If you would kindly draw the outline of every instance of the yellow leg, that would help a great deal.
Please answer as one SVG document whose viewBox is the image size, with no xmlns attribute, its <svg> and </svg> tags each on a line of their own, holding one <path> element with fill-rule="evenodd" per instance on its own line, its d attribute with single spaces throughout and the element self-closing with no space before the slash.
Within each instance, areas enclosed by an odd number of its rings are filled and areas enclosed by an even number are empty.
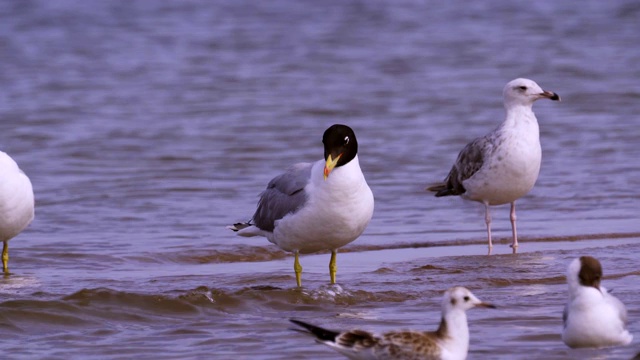
<svg viewBox="0 0 640 360">
<path fill-rule="evenodd" d="M 8 254 L 8 241 L 4 241 L 3 244 L 2 259 L 3 271 L 6 275 L 7 274 L 9 273 L 8 266 L 9 255 Z"/>
<path fill-rule="evenodd" d="M 301 287 L 301 281 L 302 267 L 299 262 L 299 255 L 298 251 L 295 252 L 294 269 L 296 277 L 297 286 L 300 287 Z"/>
<path fill-rule="evenodd" d="M 335 284 L 336 283 L 337 263 L 336 265 L 337 250 L 332 250 L 331 255 L 329 266 L 331 282 L 331 284 Z"/>
</svg>

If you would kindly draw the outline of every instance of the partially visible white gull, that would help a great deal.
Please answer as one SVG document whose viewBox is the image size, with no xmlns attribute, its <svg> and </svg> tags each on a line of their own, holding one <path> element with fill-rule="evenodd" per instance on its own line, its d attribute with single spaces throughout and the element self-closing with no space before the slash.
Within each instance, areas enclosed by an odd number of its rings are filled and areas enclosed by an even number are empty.
<svg viewBox="0 0 640 360">
<path fill-rule="evenodd" d="M 331 250 L 331 258 L 329 266 L 331 283 L 335 285 L 337 268 L 336 261 L 337 249 L 357 239 L 365 229 L 373 215 L 374 203 L 373 195 L 360 168 L 357 154 L 358 144 L 355 134 L 351 128 L 345 125 L 336 124 L 328 128 L 323 134 L 324 159 L 313 163 L 300 163 L 293 166 L 284 173 L 272 179 L 261 195 L 256 212 L 249 222 L 236 224 L 228 227 L 241 236 L 262 236 L 286 251 L 293 252 L 295 257 L 294 266 L 297 285 L 301 287 L 301 278 L 302 268 L 299 262 L 299 253 L 311 253 L 324 250 Z"/>
<path fill-rule="evenodd" d="M 402 360 L 414 359 L 433 360 L 449 360 L 466 359 L 469 346 L 469 332 L 466 314 L 466 310 L 476 307 L 484 307 L 495 308 L 495 306 L 481 301 L 467 289 L 463 287 L 452 287 L 445 292 L 442 302 L 442 316 L 438 329 L 432 332 L 410 331 L 394 331 L 378 335 L 363 330 L 335 331 L 325 329 L 299 320 L 291 319 L 290 321 L 304 329 L 300 331 L 315 337 L 318 342 L 326 345 L 350 359 L 371 360 L 377 359 Z"/>
<path fill-rule="evenodd" d="M 541 148 L 539 138 L 539 126 L 535 115 L 532 110 L 532 105 L 536 100 L 544 98 L 559 101 L 560 97 L 556 93 L 542 90 L 533 80 L 519 78 L 509 82 L 503 90 L 504 104 L 506 111 L 506 119 L 499 127 L 485 136 L 474 140 L 463 148 L 445 180 L 428 187 L 427 190 L 435 192 L 435 197 L 458 195 L 465 199 L 484 203 L 488 242 L 490 254 L 492 247 L 490 206 L 511 203 L 510 216 L 513 240 L 511 246 L 515 254 L 518 246 L 516 226 L 516 218 L 515 201 L 526 194 L 533 188 L 539 173 L 541 162 Z"/>
<path fill-rule="evenodd" d="M 597 259 L 590 256 L 583 256 L 572 261 L 568 268 L 567 277 L 569 288 L 569 301 L 564 308 L 563 319 L 564 326 L 562 338 L 566 345 L 573 348 L 592 347 L 597 348 L 629 344 L 633 338 L 626 328 L 627 312 L 623 303 L 600 285 L 603 273 L 601 264 Z"/>
<path fill-rule="evenodd" d="M 22 231 L 30 224 L 34 217 L 34 195 L 31 182 L 24 172 L 20 170 L 16 162 L 8 155 L 0 150 L 0 239 L 3 243 L 2 258 L 3 272 L 9 275 L 8 264 L 9 257 L 8 252 L 8 242 Z"/>
</svg>

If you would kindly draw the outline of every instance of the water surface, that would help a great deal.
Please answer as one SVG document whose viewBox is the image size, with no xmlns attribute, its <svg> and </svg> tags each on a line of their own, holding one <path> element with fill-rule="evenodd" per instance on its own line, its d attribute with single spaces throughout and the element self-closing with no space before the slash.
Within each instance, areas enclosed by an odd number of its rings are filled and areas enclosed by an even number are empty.
<svg viewBox="0 0 640 360">
<path fill-rule="evenodd" d="M 496 0 L 474 4 L 360 1 L 104 1 L 2 1 L 0 15 L 0 148 L 13 156 L 34 183 L 38 213 L 30 228 L 10 243 L 12 276 L 0 279 L 0 347 L 5 359 L 58 358 L 155 358 L 333 359 L 337 355 L 290 329 L 286 319 L 293 316 L 333 328 L 361 327 L 377 331 L 407 328 L 428 330 L 437 327 L 441 294 L 449 285 L 466 285 L 481 299 L 498 304 L 498 310 L 475 309 L 470 312 L 471 359 L 631 358 L 640 347 L 571 351 L 560 340 L 562 306 L 566 299 L 565 268 L 572 259 L 585 253 L 601 258 L 605 271 L 605 284 L 628 305 L 631 331 L 640 337 L 639 266 L 640 132 L 640 5 L 634 1 L 566 3 L 547 1 L 505 4 Z M 361 238 L 343 249 L 338 257 L 338 286 L 328 286 L 328 253 L 302 257 L 304 289 L 295 289 L 291 256 L 261 238 L 236 238 L 224 226 L 251 217 L 259 193 L 270 179 L 293 163 L 321 159 L 321 133 L 333 123 L 349 124 L 359 137 L 361 165 L 376 198 L 375 216 Z M 518 202 L 520 254 L 510 254 L 508 206 L 493 209 L 495 254 L 486 257 L 483 206 L 453 198 L 433 198 L 423 187 L 444 177 L 465 143 L 491 130 L 503 120 L 501 87 L 515 77 L 528 77 L 562 96 L 562 102 L 539 101 L 534 108 L 540 123 L 544 162 L 535 189 Z"/>
</svg>

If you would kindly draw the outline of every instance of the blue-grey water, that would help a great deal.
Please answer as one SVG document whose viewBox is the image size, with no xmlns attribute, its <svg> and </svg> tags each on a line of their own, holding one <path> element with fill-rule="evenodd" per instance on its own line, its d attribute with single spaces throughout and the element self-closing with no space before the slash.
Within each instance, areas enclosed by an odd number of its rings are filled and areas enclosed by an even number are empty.
<svg viewBox="0 0 640 360">
<path fill-rule="evenodd" d="M 499 305 L 497 310 L 472 310 L 469 314 L 471 334 L 470 359 L 628 359 L 640 351 L 640 117 L 640 3 L 636 1 L 529 2 L 337 1 L 134 1 L 8 0 L 0 2 L 0 149 L 12 155 L 32 180 L 36 196 L 36 218 L 29 228 L 10 242 L 10 276 L 0 279 L 0 358 L 5 359 L 335 359 L 336 353 L 289 329 L 287 318 L 296 317 L 334 329 L 359 327 L 380 332 L 400 328 L 431 330 L 438 325 L 441 293 L 451 285 L 468 286 L 479 298 Z M 260 192 L 271 178 L 295 162 L 322 158 L 321 133 L 334 122 L 350 125 L 358 135 L 360 163 L 377 202 L 374 217 L 363 235 L 338 255 L 338 287 L 328 286 L 328 254 L 302 256 L 304 289 L 295 289 L 293 258 L 263 238 L 237 238 L 224 226 L 251 217 Z M 435 198 L 423 190 L 427 184 L 444 179 L 458 152 L 468 141 L 493 129 L 503 120 L 502 87 L 515 77 L 527 77 L 562 96 L 562 102 L 538 101 L 534 108 L 540 123 L 543 161 L 539 180 L 530 194 L 518 201 L 520 254 L 510 254 L 509 206 L 493 208 L 495 255 L 486 256 L 483 206 L 453 198 Z M 637 338 L 629 347 L 600 350 L 569 350 L 560 340 L 562 308 L 567 296 L 564 275 L 570 260 L 585 253 L 600 258 L 605 269 L 605 283 L 629 308 L 630 330 Z"/>
</svg>

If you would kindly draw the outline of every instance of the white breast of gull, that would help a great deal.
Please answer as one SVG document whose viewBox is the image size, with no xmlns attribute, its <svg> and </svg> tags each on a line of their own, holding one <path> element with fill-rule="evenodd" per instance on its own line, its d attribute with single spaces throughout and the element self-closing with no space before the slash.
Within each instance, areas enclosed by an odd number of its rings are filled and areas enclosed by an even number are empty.
<svg viewBox="0 0 640 360">
<path fill-rule="evenodd" d="M 6 153 L 0 151 L 0 239 L 3 243 L 2 257 L 3 271 L 5 275 L 9 275 L 8 262 L 9 258 L 8 249 L 8 245 L 9 241 L 25 229 L 30 224 L 34 217 L 34 195 L 31 182 L 25 173 L 20 169 L 15 161 Z"/>
</svg>

